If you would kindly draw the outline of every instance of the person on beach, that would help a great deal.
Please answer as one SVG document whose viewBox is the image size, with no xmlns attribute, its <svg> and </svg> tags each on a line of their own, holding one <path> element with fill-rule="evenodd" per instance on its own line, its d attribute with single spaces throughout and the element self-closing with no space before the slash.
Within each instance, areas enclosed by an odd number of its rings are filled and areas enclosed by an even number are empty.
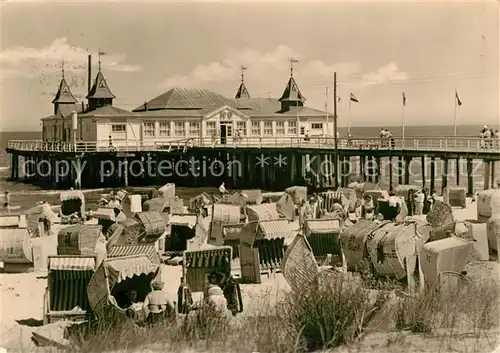
<svg viewBox="0 0 500 353">
<path fill-rule="evenodd" d="M 414 190 L 409 190 L 408 195 L 408 200 L 406 200 L 408 212 L 408 216 L 413 216 L 415 207 L 415 194 Z"/>
<path fill-rule="evenodd" d="M 148 294 L 145 299 L 143 305 L 143 310 L 147 313 L 146 320 L 148 324 L 152 325 L 163 322 L 167 319 L 173 318 L 175 315 L 175 307 L 172 301 L 167 293 L 162 291 L 163 287 L 163 282 L 157 281 L 152 283 L 153 291 Z"/>
<path fill-rule="evenodd" d="M 418 190 L 415 195 L 414 197 L 415 203 L 415 208 L 414 215 L 422 215 L 423 213 L 424 206 L 425 196 L 422 191 Z"/>
<path fill-rule="evenodd" d="M 225 183 L 223 181 L 219 188 L 219 192 L 221 197 L 223 197 L 226 193 L 227 195 L 227 191 L 225 187 Z"/>
<path fill-rule="evenodd" d="M 362 209 L 362 216 L 366 219 L 370 220 L 374 218 L 374 213 L 375 209 L 373 200 L 372 196 L 368 195 L 364 196 L 364 197 Z"/>
<path fill-rule="evenodd" d="M 430 210 L 431 206 L 430 195 L 429 189 L 427 187 L 423 189 L 424 199 L 424 203 L 423 210 L 423 214 L 427 214 Z"/>
<path fill-rule="evenodd" d="M 314 219 L 314 200 L 311 198 L 308 203 L 305 204 L 304 211 L 304 220 Z"/>
</svg>

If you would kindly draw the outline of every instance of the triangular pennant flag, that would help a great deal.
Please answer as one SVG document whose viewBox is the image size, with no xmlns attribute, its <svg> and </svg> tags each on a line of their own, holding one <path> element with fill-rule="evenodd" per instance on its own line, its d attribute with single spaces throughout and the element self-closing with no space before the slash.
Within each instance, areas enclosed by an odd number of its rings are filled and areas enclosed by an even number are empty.
<svg viewBox="0 0 500 353">
<path fill-rule="evenodd" d="M 462 101 L 461 101 L 457 91 L 456 90 L 455 94 L 457 105 L 460 106 L 462 105 Z"/>
<path fill-rule="evenodd" d="M 359 101 L 353 93 L 350 93 L 350 99 L 351 101 L 359 103 Z"/>
<path fill-rule="evenodd" d="M 407 101 L 406 97 L 405 92 L 402 92 L 402 98 L 403 106 L 406 106 L 406 101 Z"/>
</svg>

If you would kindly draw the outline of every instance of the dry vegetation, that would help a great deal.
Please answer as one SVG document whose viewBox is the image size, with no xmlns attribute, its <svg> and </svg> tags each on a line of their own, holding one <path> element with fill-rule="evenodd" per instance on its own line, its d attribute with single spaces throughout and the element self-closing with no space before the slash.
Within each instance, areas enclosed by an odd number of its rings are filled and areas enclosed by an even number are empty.
<svg viewBox="0 0 500 353">
<path fill-rule="evenodd" d="M 430 289 L 414 297 L 398 297 L 388 287 L 395 285 L 385 283 L 382 290 L 367 290 L 367 285 L 380 287 L 380 283 L 372 278 L 364 278 L 363 283 L 355 283 L 338 278 L 301 293 L 290 293 L 271 308 L 263 302 L 261 315 L 230 317 L 223 315 L 214 315 L 213 309 L 204 308 L 170 325 L 147 329 L 134 327 L 129 322 L 113 328 L 99 322 L 81 346 L 81 352 L 125 351 L 176 352 L 268 352 L 272 353 L 305 352 L 326 349 L 362 340 L 369 333 L 388 331 L 400 332 L 391 336 L 386 345 L 406 340 L 406 332 L 423 333 L 430 335 L 479 335 L 499 325 L 499 285 L 490 281 L 472 282 L 462 289 L 440 294 Z M 494 341 L 496 337 L 489 337 Z"/>
</svg>

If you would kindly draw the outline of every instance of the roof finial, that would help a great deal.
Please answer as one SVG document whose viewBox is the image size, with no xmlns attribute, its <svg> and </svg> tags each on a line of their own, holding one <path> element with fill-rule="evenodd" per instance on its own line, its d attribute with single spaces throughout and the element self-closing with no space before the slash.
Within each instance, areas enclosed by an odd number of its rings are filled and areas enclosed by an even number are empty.
<svg viewBox="0 0 500 353">
<path fill-rule="evenodd" d="M 62 77 L 63 79 L 64 77 L 64 60 L 62 60 L 61 63 Z"/>
<path fill-rule="evenodd" d="M 293 76 L 293 65 L 294 63 L 298 63 L 299 62 L 296 58 L 295 60 L 292 56 L 292 58 L 290 58 L 290 74 L 292 78 Z"/>
<path fill-rule="evenodd" d="M 241 71 L 241 81 L 243 84 L 244 80 L 244 71 L 248 68 L 243 65 L 240 67 Z"/>
</svg>

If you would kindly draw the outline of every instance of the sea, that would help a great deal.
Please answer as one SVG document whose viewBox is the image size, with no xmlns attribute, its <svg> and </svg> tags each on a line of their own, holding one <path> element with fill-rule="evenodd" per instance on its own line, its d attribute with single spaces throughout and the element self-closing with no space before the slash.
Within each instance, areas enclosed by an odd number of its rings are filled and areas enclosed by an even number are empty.
<svg viewBox="0 0 500 353">
<path fill-rule="evenodd" d="M 7 189 L 11 195 L 11 205 L 20 207 L 20 211 L 34 206 L 37 201 L 43 200 L 53 204 L 59 203 L 59 190 L 43 190 L 39 187 L 21 182 L 8 181 L 10 174 L 10 157 L 6 152 L 8 140 L 36 140 L 41 139 L 41 131 L 15 132 L 0 132 L 0 187 L 1 195 Z M 404 135 L 414 137 L 452 136 L 454 130 L 453 126 L 406 126 Z M 369 127 L 352 127 L 351 132 L 353 136 L 361 138 L 377 137 L 382 127 L 377 125 Z M 483 189 L 484 183 L 484 166 L 479 160 L 473 167 L 474 190 L 478 191 Z M 185 200 L 204 192 L 216 192 L 216 188 L 186 188 L 176 188 L 177 195 Z M 410 166 L 410 184 L 422 185 L 421 164 L 420 159 L 415 159 Z M 464 137 L 477 137 L 482 126 L 474 125 L 463 125 L 457 127 L 457 135 Z M 86 190 L 86 207 L 94 208 L 100 198 L 100 194 L 110 190 L 98 189 L 100 190 Z M 442 165 L 437 159 L 435 178 L 436 190 L 441 190 Z M 391 167 L 388 163 L 381 168 L 382 175 L 380 182 L 383 187 L 388 187 L 389 168 Z M 467 186 L 466 165 L 465 160 L 460 166 L 460 186 Z M 449 165 L 448 185 L 453 185 L 456 181 L 455 162 Z M 400 129 L 395 127 L 387 127 L 395 137 L 401 136 Z M 426 167 L 426 186 L 430 183 L 429 167 Z M 496 178 L 500 177 L 500 163 L 496 162 Z M 340 127 L 339 132 L 343 137 L 347 132 L 346 127 Z M 393 172 L 393 180 L 397 182 L 397 172 Z M 427 158 L 425 162 L 428 166 L 431 158 Z M 359 169 L 353 171 L 359 172 Z"/>
</svg>

